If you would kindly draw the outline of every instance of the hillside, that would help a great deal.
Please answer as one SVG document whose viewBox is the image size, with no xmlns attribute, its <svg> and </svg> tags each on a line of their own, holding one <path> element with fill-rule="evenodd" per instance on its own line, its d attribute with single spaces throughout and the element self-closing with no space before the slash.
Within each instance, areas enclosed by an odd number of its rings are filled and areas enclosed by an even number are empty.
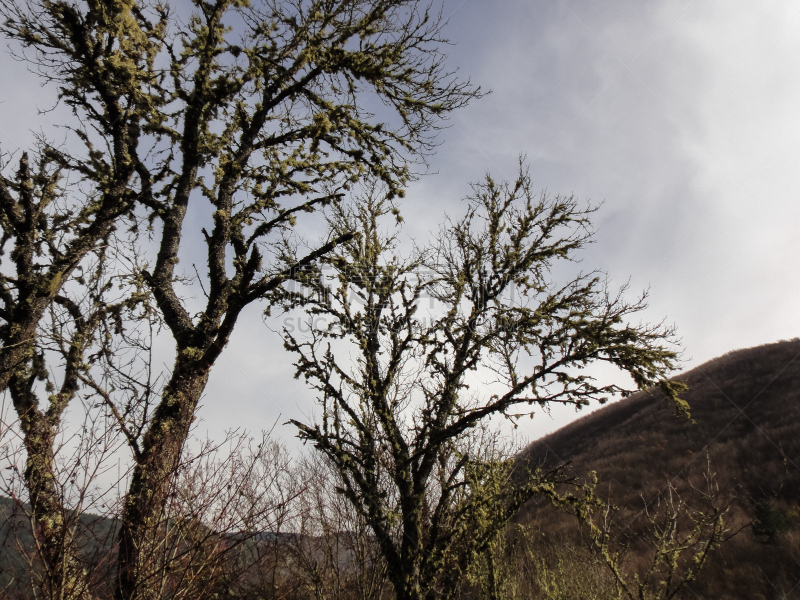
<svg viewBox="0 0 800 600">
<path fill-rule="evenodd" d="M 608 406 L 582 418 L 532 444 L 524 453 L 534 464 L 570 461 L 576 473 L 597 472 L 598 491 L 622 509 L 620 514 L 634 517 L 664 489 L 668 481 L 679 486 L 694 477 L 694 481 L 710 469 L 721 490 L 734 501 L 727 521 L 732 528 L 745 528 L 722 546 L 699 580 L 685 594 L 685 598 L 800 598 L 800 395 L 800 339 L 731 352 L 678 376 L 690 389 L 683 395 L 691 405 L 692 422 L 675 416 L 661 394 L 639 393 Z M 576 527 L 550 507 L 530 504 L 519 517 L 519 522 L 543 521 L 563 534 L 575 535 Z M 756 515 L 757 505 L 762 519 L 771 523 L 774 535 L 755 535 L 749 524 Z"/>
<path fill-rule="evenodd" d="M 632 548 L 627 565 L 636 569 L 647 550 L 640 537 L 649 524 L 645 506 L 651 514 L 668 481 L 677 489 L 686 491 L 688 481 L 700 486 L 709 469 L 730 507 L 727 522 L 732 531 L 739 530 L 712 558 L 698 581 L 692 583 L 682 599 L 761 600 L 800 598 L 800 339 L 727 353 L 677 377 L 690 387 L 684 396 L 691 405 L 692 421 L 674 415 L 667 401 L 658 394 L 639 393 L 598 410 L 537 441 L 523 454 L 530 463 L 554 465 L 569 461 L 575 474 L 597 473 L 598 493 L 618 506 L 618 536 Z M 531 553 L 519 552 L 507 564 L 530 580 L 528 588 L 521 585 L 512 597 L 536 600 L 606 600 L 613 585 L 604 569 L 582 547 L 581 535 L 573 518 L 542 501 L 525 506 L 516 522 L 533 525 L 535 536 L 527 537 Z M 326 558 L 338 569 L 364 563 L 352 559 L 351 549 L 324 555 L 325 547 L 348 547 L 348 534 L 324 538 L 265 534 L 255 540 L 280 552 L 280 560 L 264 563 L 265 574 L 278 572 L 287 577 L 286 589 L 308 590 L 307 573 L 317 574 L 318 563 Z M 0 597 L 11 597 L 10 590 L 23 590 L 17 597 L 28 597 L 25 565 L 18 548 L 31 552 L 34 547 L 29 524 L 9 499 L 0 497 L 0 591 Z M 93 534 L 80 540 L 90 565 L 98 563 L 92 557 L 107 554 L 115 522 L 83 514 L 80 528 Z M 542 593 L 546 561 L 559 566 L 557 593 Z M 756 516 L 756 506 L 762 507 L 760 536 L 749 525 Z M 469 588 L 463 598 L 484 597 Z M 295 598 L 308 597 L 297 591 Z M 324 588 L 331 582 L 319 580 Z"/>
<path fill-rule="evenodd" d="M 29 594 L 32 587 L 30 576 L 31 569 L 28 561 L 36 562 L 36 546 L 31 531 L 31 523 L 26 515 L 29 505 L 19 505 L 9 498 L 0 496 L 0 598 L 4 599 L 37 597 Z M 90 564 L 98 564 L 107 557 L 110 543 L 115 537 L 116 521 L 87 513 L 78 516 L 75 530 L 79 532 L 76 543 L 85 560 Z M 98 568 L 99 576 L 107 576 L 106 569 Z"/>
</svg>

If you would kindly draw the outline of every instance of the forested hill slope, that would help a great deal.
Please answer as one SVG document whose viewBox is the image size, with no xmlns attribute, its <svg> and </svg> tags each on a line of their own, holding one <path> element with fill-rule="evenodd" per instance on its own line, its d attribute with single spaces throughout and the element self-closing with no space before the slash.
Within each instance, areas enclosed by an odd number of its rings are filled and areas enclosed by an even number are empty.
<svg viewBox="0 0 800 600">
<path fill-rule="evenodd" d="M 744 525 L 756 518 L 758 536 L 749 526 L 727 543 L 693 591 L 710 598 L 769 598 L 800 597 L 800 383 L 800 340 L 796 339 L 727 353 L 677 377 L 690 387 L 683 397 L 690 403 L 692 421 L 675 416 L 661 393 L 638 393 L 588 415 L 531 444 L 523 454 L 535 464 L 571 461 L 576 473 L 597 472 L 598 490 L 609 497 L 625 511 L 640 511 L 643 505 L 657 496 L 668 481 L 679 482 L 710 469 L 722 489 L 736 498 L 729 522 Z M 519 518 L 523 521 L 541 518 L 547 507 L 530 505 Z"/>
</svg>

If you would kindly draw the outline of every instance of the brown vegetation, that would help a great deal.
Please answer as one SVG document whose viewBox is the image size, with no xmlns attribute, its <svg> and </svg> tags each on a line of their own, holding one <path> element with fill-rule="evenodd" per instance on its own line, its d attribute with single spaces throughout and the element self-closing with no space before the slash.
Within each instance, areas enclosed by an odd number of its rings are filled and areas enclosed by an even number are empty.
<svg viewBox="0 0 800 600">
<path fill-rule="evenodd" d="M 691 388 L 687 395 L 695 423 L 676 417 L 666 401 L 640 393 L 600 410 L 531 445 L 525 452 L 527 460 L 552 465 L 570 459 L 574 473 L 597 472 L 597 496 L 612 499 L 618 510 L 594 511 L 594 522 L 608 535 L 606 548 L 617 557 L 620 578 L 636 595 L 639 575 L 644 598 L 790 598 L 798 596 L 800 521 L 798 498 L 797 392 L 800 375 L 800 340 L 730 353 L 679 376 Z M 330 464 L 318 459 L 289 460 L 279 445 L 263 440 L 260 445 L 236 436 L 225 448 L 208 447 L 185 455 L 163 526 L 160 593 L 163 598 L 261 598 L 362 600 L 394 597 L 385 560 L 367 522 L 336 489 L 336 473 Z M 572 515 L 545 502 L 527 504 L 514 523 L 476 561 L 454 597 L 480 599 L 604 600 L 617 597 L 617 582 L 599 550 Z M 0 581 L 8 598 L 32 598 L 33 580 L 42 567 L 29 506 L 0 503 Z M 117 520 L 72 512 L 62 515 L 70 527 L 95 597 L 110 596 Z M 708 561 L 698 578 L 680 589 L 688 571 L 708 549 Z M 121 508 L 109 499 L 106 515 L 111 518 Z M 671 587 L 659 586 L 671 576 Z M 670 557 L 677 557 L 671 575 Z"/>
<path fill-rule="evenodd" d="M 800 339 L 732 352 L 704 364 L 678 377 L 690 387 L 684 396 L 690 404 L 693 423 L 675 416 L 658 394 L 639 393 L 584 417 L 533 444 L 524 453 L 534 463 L 571 461 L 575 472 L 595 471 L 599 480 L 598 493 L 620 507 L 614 528 L 640 555 L 629 559 L 629 568 L 642 567 L 642 536 L 649 511 L 656 509 L 669 483 L 685 491 L 690 482 L 696 484 L 710 464 L 721 491 L 733 500 L 725 522 L 733 535 L 710 559 L 705 571 L 682 597 L 691 598 L 800 598 L 800 495 Z M 538 523 L 556 548 L 563 545 L 563 537 L 580 546 L 580 536 L 575 521 L 545 505 L 528 504 L 518 516 L 518 523 Z"/>
</svg>

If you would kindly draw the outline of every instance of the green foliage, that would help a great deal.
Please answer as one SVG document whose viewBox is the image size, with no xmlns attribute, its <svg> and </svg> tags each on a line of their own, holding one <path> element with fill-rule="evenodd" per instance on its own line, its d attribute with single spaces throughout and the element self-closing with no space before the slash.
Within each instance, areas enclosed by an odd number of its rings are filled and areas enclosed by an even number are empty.
<svg viewBox="0 0 800 600">
<path fill-rule="evenodd" d="M 775 507 L 772 502 L 766 499 L 761 499 L 755 503 L 754 512 L 754 519 L 752 525 L 752 531 L 763 543 L 770 544 L 774 543 L 778 535 L 786 533 L 789 529 L 789 525 L 786 516 Z"/>
</svg>

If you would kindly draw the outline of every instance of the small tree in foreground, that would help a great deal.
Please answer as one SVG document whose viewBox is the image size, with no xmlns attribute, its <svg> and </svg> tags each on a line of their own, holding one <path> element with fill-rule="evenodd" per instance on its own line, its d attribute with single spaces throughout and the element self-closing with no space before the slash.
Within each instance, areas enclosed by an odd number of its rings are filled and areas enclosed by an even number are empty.
<svg viewBox="0 0 800 600">
<path fill-rule="evenodd" d="M 511 465 L 475 441 L 476 432 L 494 415 L 512 418 L 555 403 L 583 406 L 626 391 L 615 385 L 601 385 L 581 370 L 594 362 L 607 362 L 630 374 L 639 389 L 659 383 L 681 412 L 688 408 L 677 396 L 680 385 L 664 380 L 676 361 L 671 328 L 628 324 L 628 318 L 645 308 L 644 297 L 630 304 L 618 294 L 611 294 L 598 274 L 581 275 L 561 287 L 547 281 L 554 260 L 570 258 L 588 242 L 591 209 L 582 209 L 573 198 L 534 196 L 528 174 L 522 169 L 515 183 L 496 183 L 489 177 L 474 187 L 464 218 L 446 223 L 433 246 L 416 250 L 407 260 L 398 256 L 398 236 L 384 232 L 381 218 L 396 211 L 389 200 L 370 193 L 353 209 L 335 208 L 330 219 L 333 232 L 361 231 L 327 259 L 334 276 L 319 275 L 306 281 L 312 294 L 288 294 L 287 303 L 305 303 L 311 316 L 310 336 L 301 340 L 286 330 L 286 347 L 297 355 L 296 370 L 316 391 L 323 411 L 317 423 L 294 422 L 302 436 L 333 461 L 342 477 L 341 490 L 370 524 L 386 559 L 398 600 L 450 595 L 473 558 L 529 497 L 539 492 L 552 495 L 560 474 L 538 472 L 511 479 Z M 492 373 L 491 393 L 469 392 L 470 379 L 485 372 Z M 424 313 L 421 298 L 434 299 L 433 308 Z"/>
<path fill-rule="evenodd" d="M 572 480 L 572 490 L 556 499 L 560 509 L 578 519 L 576 523 L 563 514 L 557 515 L 545 504 L 537 508 L 522 522 L 509 527 L 474 564 L 469 573 L 471 598 L 478 600 L 612 600 L 667 600 L 683 597 L 689 585 L 697 580 L 712 555 L 720 546 L 747 526 L 732 526 L 731 510 L 734 490 L 721 488 L 709 467 L 701 477 L 681 481 L 673 479 L 640 509 L 629 505 L 622 509 L 596 495 L 597 480 L 593 472 L 584 481 Z"/>
<path fill-rule="evenodd" d="M 712 553 L 741 529 L 732 531 L 726 518 L 731 505 L 731 499 L 721 491 L 710 469 L 705 475 L 705 485 L 701 488 L 689 484 L 687 489 L 679 490 L 675 483 L 669 481 L 654 500 L 645 503 L 644 509 L 624 524 L 619 523 L 617 508 L 600 500 L 593 495 L 593 485 L 583 486 L 584 496 L 571 506 L 589 540 L 589 545 L 613 577 L 617 590 L 617 597 L 629 600 L 669 600 L 680 596 L 688 584 L 696 580 Z"/>
</svg>

